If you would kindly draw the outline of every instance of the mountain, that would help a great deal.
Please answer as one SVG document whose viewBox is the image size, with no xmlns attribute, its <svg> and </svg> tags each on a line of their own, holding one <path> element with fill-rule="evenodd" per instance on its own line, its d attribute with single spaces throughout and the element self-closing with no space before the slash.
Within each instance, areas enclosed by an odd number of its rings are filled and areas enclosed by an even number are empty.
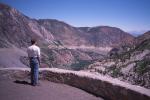
<svg viewBox="0 0 150 100">
<path fill-rule="evenodd" d="M 132 41 L 134 37 L 125 32 L 124 32 L 120 29 L 112 27 L 104 26 L 95 27 L 87 28 L 82 28 L 74 27 L 64 22 L 56 20 L 50 19 L 38 19 L 40 20 L 30 18 L 17 10 L 16 9 L 4 4 L 0 4 L 0 67 L 25 67 L 29 66 L 28 61 L 26 50 L 26 48 L 30 45 L 29 41 L 30 43 L 31 38 L 35 38 L 38 40 L 38 44 L 36 45 L 40 46 L 42 54 L 42 62 L 41 67 L 56 67 L 68 69 L 73 69 L 78 70 L 90 64 L 94 61 L 98 59 L 103 59 L 106 55 L 107 53 L 112 47 L 130 43 L 130 41 Z M 104 47 L 109 47 L 107 48 Z"/>
<path fill-rule="evenodd" d="M 141 35 L 136 38 L 135 39 L 136 44 L 139 44 L 145 40 L 150 39 L 150 31 L 149 31 L 147 32 L 146 32 L 142 35 Z"/>
<path fill-rule="evenodd" d="M 30 38 L 36 38 L 40 40 L 41 41 L 51 41 L 56 40 L 63 44 L 67 46 L 83 46 L 81 45 L 88 46 L 93 46 L 97 47 L 108 46 L 112 47 L 113 46 L 118 46 L 125 43 L 130 43 L 133 39 L 134 37 L 118 28 L 105 26 L 91 27 L 87 27 L 87 30 L 83 30 L 86 28 L 84 27 L 74 27 L 61 21 L 50 19 L 39 19 L 41 20 L 32 19 L 24 15 L 15 9 L 8 6 L 4 4 L 0 4 L 1 13 L 0 19 L 1 17 L 0 23 L 1 41 L 0 40 L 1 46 L 7 47 L 7 45 L 11 46 L 12 44 L 18 47 L 24 46 L 28 46 L 25 44 L 29 42 Z"/>
<path fill-rule="evenodd" d="M 111 76 L 119 79 L 123 81 L 130 82 L 128 83 L 139 85 L 148 88 L 150 88 L 150 77 L 149 79 L 150 71 L 150 33 L 149 31 L 140 36 L 135 39 L 135 43 L 128 51 L 124 50 L 123 52 L 119 53 L 117 52 L 105 59 L 105 60 L 96 61 L 92 64 L 88 66 L 86 70 L 97 74 L 97 73 Z M 118 49 L 117 51 L 119 51 Z"/>
<path fill-rule="evenodd" d="M 42 19 L 38 20 L 39 24 L 52 33 L 56 40 L 60 41 L 63 44 L 67 46 L 75 46 L 86 45 L 88 46 L 89 44 L 86 34 L 85 34 L 79 30 L 75 27 L 71 26 L 70 25 L 65 23 L 65 22 L 60 21 L 51 19 Z"/>
<path fill-rule="evenodd" d="M 15 46 L 20 48 L 21 47 L 26 47 L 29 45 L 26 43 L 29 43 L 31 38 L 35 38 L 41 41 L 41 42 L 44 41 L 53 39 L 52 35 L 51 35 L 50 31 L 48 31 L 43 27 L 38 24 L 36 20 L 30 18 L 24 15 L 15 9 L 3 4 L 0 4 L 0 10 L 1 8 L 0 17 L 0 38 L 0 47 L 10 47 Z"/>
<path fill-rule="evenodd" d="M 102 47 L 106 47 L 106 46 L 110 47 L 114 47 L 129 43 L 129 44 L 133 42 L 134 37 L 128 33 L 125 32 L 118 28 L 106 26 L 88 27 L 74 27 L 67 24 L 63 22 L 55 20 L 49 19 L 41 19 L 37 21 L 41 24 L 39 25 L 41 25 L 51 32 L 57 40 L 61 40 L 62 43 L 68 46 L 87 46 Z"/>
<path fill-rule="evenodd" d="M 131 44 L 133 41 L 134 37 L 128 33 L 125 32 L 120 29 L 115 27 L 103 26 L 98 26 L 96 27 L 82 27 L 78 28 L 80 29 L 84 32 L 90 35 L 91 38 L 90 39 L 95 46 L 102 47 L 100 46 L 104 47 L 106 46 L 115 47 L 127 44 Z"/>
</svg>

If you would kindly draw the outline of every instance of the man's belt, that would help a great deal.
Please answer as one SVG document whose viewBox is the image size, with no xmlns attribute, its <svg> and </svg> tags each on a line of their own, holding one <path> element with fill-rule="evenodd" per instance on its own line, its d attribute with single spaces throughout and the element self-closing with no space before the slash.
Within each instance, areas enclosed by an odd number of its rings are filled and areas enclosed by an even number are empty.
<svg viewBox="0 0 150 100">
<path fill-rule="evenodd" d="M 39 57 L 28 57 L 31 59 L 37 59 Z"/>
</svg>

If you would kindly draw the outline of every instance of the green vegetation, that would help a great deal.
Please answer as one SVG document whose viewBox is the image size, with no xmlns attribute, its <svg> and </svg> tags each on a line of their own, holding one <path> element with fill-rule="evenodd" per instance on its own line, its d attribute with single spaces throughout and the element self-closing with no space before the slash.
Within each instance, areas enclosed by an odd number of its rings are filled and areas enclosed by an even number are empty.
<svg viewBox="0 0 150 100">
<path fill-rule="evenodd" d="M 141 44 L 136 47 L 136 49 L 142 51 L 140 50 L 145 50 L 146 49 L 150 50 L 150 39 L 143 41 Z"/>
<path fill-rule="evenodd" d="M 79 70 L 83 69 L 87 66 L 91 64 L 93 62 L 86 60 L 78 60 L 77 62 L 72 64 L 71 66 L 73 69 L 74 70 Z"/>
<path fill-rule="evenodd" d="M 118 55 L 118 58 L 123 62 L 125 62 L 126 59 L 130 59 L 131 54 L 129 53 L 131 52 L 125 52 L 125 53 Z"/>
<path fill-rule="evenodd" d="M 121 75 L 120 69 L 122 68 L 117 67 L 114 65 L 112 66 L 108 69 L 107 69 L 106 73 L 110 73 L 111 76 L 116 78 L 117 77 Z"/>
<path fill-rule="evenodd" d="M 116 69 L 112 70 L 112 77 L 118 77 L 116 76 L 120 75 L 120 68 L 114 68 Z"/>
<path fill-rule="evenodd" d="M 141 75 L 149 71 L 150 71 L 150 62 L 147 58 L 147 60 L 143 60 L 136 63 L 137 64 L 136 67 L 136 72 Z"/>
<path fill-rule="evenodd" d="M 133 51 L 125 51 L 127 52 L 123 52 L 119 54 L 120 53 L 113 54 L 111 57 L 112 60 L 113 58 L 115 62 L 116 61 L 120 59 L 122 61 L 120 62 L 125 62 L 126 59 L 130 59 L 131 55 L 131 52 Z"/>
</svg>

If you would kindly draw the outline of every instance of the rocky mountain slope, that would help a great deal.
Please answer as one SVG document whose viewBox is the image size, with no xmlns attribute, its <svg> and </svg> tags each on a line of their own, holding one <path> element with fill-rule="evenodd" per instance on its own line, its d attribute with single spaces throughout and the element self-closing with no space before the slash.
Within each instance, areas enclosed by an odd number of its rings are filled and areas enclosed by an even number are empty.
<svg viewBox="0 0 150 100">
<path fill-rule="evenodd" d="M 138 41 L 130 50 L 122 52 L 123 53 L 117 53 L 117 52 L 106 59 L 105 60 L 97 61 L 89 66 L 86 70 L 97 74 L 102 74 L 111 76 L 117 78 L 121 80 L 126 81 L 132 84 L 135 84 L 146 87 L 146 88 L 150 88 L 150 36 L 150 32 L 146 32 L 146 33 L 136 38 L 136 41 Z"/>
<path fill-rule="evenodd" d="M 52 40 L 53 38 L 50 32 L 51 31 L 48 31 L 43 27 L 38 24 L 36 20 L 30 18 L 24 15 L 15 9 L 3 4 L 0 4 L 0 38 L 0 46 L 1 48 L 6 47 L 11 47 L 15 46 L 20 48 L 21 47 L 27 47 L 29 44 L 31 38 L 35 38 L 39 40 L 41 42 L 46 42 L 46 40 Z"/>
<path fill-rule="evenodd" d="M 98 26 L 96 27 L 82 27 L 78 28 L 80 29 L 87 34 L 89 34 L 90 38 L 91 41 L 93 45 L 100 47 L 111 46 L 111 47 L 115 47 L 123 45 L 130 44 L 133 42 L 133 36 L 125 32 L 120 29 L 115 27 L 103 26 Z"/>
<path fill-rule="evenodd" d="M 11 67 L 11 65 L 18 67 L 24 67 L 29 66 L 26 52 L 26 48 L 31 44 L 29 43 L 31 38 L 36 38 L 38 41 L 38 45 L 40 46 L 42 53 L 42 62 L 41 67 L 55 67 L 71 69 L 79 69 L 84 67 L 96 60 L 104 58 L 107 53 L 110 49 L 111 48 L 115 46 L 120 46 L 120 45 L 125 43 L 126 44 L 131 43 L 129 42 L 133 40 L 133 36 L 130 35 L 117 28 L 111 27 L 103 26 L 88 28 L 88 30 L 85 30 L 85 28 L 82 28 L 74 27 L 61 21 L 49 19 L 42 19 L 38 20 L 36 19 L 32 19 L 23 14 L 17 10 L 16 9 L 4 4 L 0 4 L 0 54 L 1 58 L 0 65 L 2 67 Z M 16 55 L 17 51 L 20 54 Z M 9 57 L 9 61 L 4 61 L 8 59 Z M 107 48 L 105 50 L 105 47 L 109 47 Z M 4 56 L 7 55 L 7 57 Z"/>
<path fill-rule="evenodd" d="M 145 41 L 146 40 L 150 39 L 150 31 L 149 31 L 145 33 L 144 34 L 139 36 L 140 37 L 135 38 L 135 44 L 137 45 Z"/>
<path fill-rule="evenodd" d="M 134 37 L 128 33 L 125 32 L 118 28 L 105 26 L 89 27 L 74 27 L 67 24 L 63 22 L 55 20 L 49 19 L 41 19 L 37 21 L 39 22 L 39 23 L 53 34 L 55 38 L 61 42 L 65 45 L 70 46 L 83 46 L 81 45 L 87 46 L 102 47 L 106 47 L 106 46 L 110 47 L 114 47 L 119 46 L 125 44 L 129 44 L 133 42 Z"/>
<path fill-rule="evenodd" d="M 50 19 L 39 19 L 41 20 L 37 20 L 39 24 L 52 33 L 53 35 L 56 39 L 58 41 L 65 45 L 70 46 L 75 46 L 86 45 L 88 46 L 90 44 L 87 38 L 89 37 L 85 35 L 87 34 L 83 34 L 83 32 L 82 32 L 76 28 L 67 24 L 64 22 L 56 20 Z"/>
</svg>

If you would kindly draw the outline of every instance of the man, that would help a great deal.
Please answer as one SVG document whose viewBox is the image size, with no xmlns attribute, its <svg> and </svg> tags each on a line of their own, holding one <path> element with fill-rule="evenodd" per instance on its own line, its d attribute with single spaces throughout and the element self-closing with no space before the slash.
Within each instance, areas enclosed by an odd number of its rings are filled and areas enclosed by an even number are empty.
<svg viewBox="0 0 150 100">
<path fill-rule="evenodd" d="M 38 76 L 39 72 L 40 58 L 40 49 L 37 45 L 36 47 L 36 40 L 32 39 L 31 42 L 31 47 L 30 45 L 27 49 L 28 56 L 30 61 L 31 73 L 31 85 L 36 86 L 38 83 Z"/>
</svg>

